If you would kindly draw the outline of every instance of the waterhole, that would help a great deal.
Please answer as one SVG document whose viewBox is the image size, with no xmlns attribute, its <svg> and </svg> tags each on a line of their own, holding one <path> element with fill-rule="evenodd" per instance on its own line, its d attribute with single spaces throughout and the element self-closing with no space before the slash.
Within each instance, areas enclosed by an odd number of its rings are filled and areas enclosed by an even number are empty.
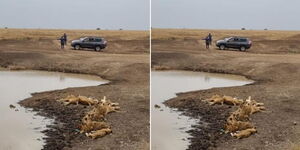
<svg viewBox="0 0 300 150">
<path fill-rule="evenodd" d="M 196 120 L 183 115 L 175 109 L 168 108 L 162 103 L 167 100 L 176 96 L 175 94 L 179 92 L 184 92 L 198 90 L 202 90 L 217 87 L 239 86 L 251 83 L 252 82 L 241 76 L 218 74 L 197 72 L 181 71 L 152 71 L 151 76 L 151 105 L 151 144 L 152 150 L 180 150 L 187 149 L 190 142 L 188 139 L 190 136 L 186 131 L 192 128 L 190 127 L 198 122 Z M 159 105 L 161 108 L 155 108 L 155 104 Z"/>
<path fill-rule="evenodd" d="M 51 124 L 53 120 L 43 117 L 36 115 L 36 113 L 29 109 L 26 109 L 17 104 L 21 100 L 25 99 L 31 96 L 30 93 L 38 92 L 61 89 L 72 87 L 95 86 L 109 82 L 107 81 L 95 76 L 72 74 L 37 71 L 0 71 L 0 134 L 0 150 L 38 150 L 42 149 L 44 142 L 43 137 L 46 137 L 40 131 L 46 129 L 46 125 Z"/>
</svg>

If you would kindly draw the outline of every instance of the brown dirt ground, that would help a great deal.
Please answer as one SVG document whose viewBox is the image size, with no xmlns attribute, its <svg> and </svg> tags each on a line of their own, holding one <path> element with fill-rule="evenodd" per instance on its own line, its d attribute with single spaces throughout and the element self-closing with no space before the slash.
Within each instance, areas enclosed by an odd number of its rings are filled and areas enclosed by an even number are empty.
<svg viewBox="0 0 300 150">
<path fill-rule="evenodd" d="M 116 38 L 112 37 L 108 37 L 109 47 L 102 52 L 86 51 L 76 51 L 69 48 L 61 51 L 57 42 L 51 38 L 42 39 L 37 37 L 41 37 L 49 31 L 38 30 L 38 33 L 44 33 L 41 35 L 38 34 L 29 39 L 24 38 L 22 39 L 6 39 L 0 40 L 0 66 L 6 68 L 10 66 L 17 66 L 17 68 L 23 68 L 33 70 L 41 70 L 88 74 L 96 75 L 111 81 L 110 83 L 98 86 L 73 88 L 31 94 L 33 96 L 20 102 L 21 105 L 38 111 L 40 115 L 55 118 L 55 124 L 50 126 L 49 130 L 43 131 L 49 136 L 46 140 L 45 150 L 64 149 L 71 149 L 75 150 L 84 149 L 102 150 L 107 149 L 122 149 L 126 150 L 139 149 L 149 149 L 149 69 L 149 39 L 146 38 L 148 34 L 146 31 L 139 31 L 140 36 L 129 39 L 131 31 L 120 31 L 119 36 L 117 31 L 113 32 Z M 107 120 L 112 126 L 113 133 L 104 137 L 93 140 L 78 133 L 78 126 L 83 115 L 89 108 L 87 107 L 71 105 L 66 107 L 54 100 L 65 97 L 70 94 L 82 95 L 95 97 L 99 99 L 106 96 L 113 101 L 120 103 L 121 108 L 121 112 L 112 113 L 107 116 Z M 59 36 L 65 32 L 77 37 L 86 32 L 94 33 L 92 31 L 59 31 L 59 34 L 50 32 L 52 36 Z M 18 35 L 13 29 L 10 33 Z M 141 39 L 138 37 L 146 37 Z"/>
<path fill-rule="evenodd" d="M 300 147 L 300 85 L 300 55 L 294 52 L 300 51 L 299 43 L 300 41 L 300 31 L 253 31 L 189 30 L 180 30 L 154 29 L 152 32 L 152 48 L 151 59 L 152 67 L 161 68 L 168 68 L 174 70 L 181 70 L 200 71 L 221 73 L 242 75 L 257 82 L 252 84 L 238 87 L 216 88 L 205 90 L 183 93 L 179 93 L 176 97 L 164 102 L 167 106 L 179 108 L 185 114 L 193 117 L 202 116 L 198 126 L 195 126 L 193 130 L 189 131 L 192 135 L 190 149 L 215 149 L 230 150 L 234 149 L 241 150 L 271 150 L 296 149 Z M 228 113 L 234 109 L 227 106 L 209 106 L 199 100 L 204 99 L 212 96 L 214 94 L 235 96 L 244 99 L 250 96 L 260 102 L 264 102 L 267 109 L 264 113 L 258 113 L 251 116 L 252 121 L 259 132 L 249 138 L 238 140 L 222 133 L 223 126 Z M 214 48 L 206 50 L 203 41 L 195 40 L 203 38 L 209 32 L 217 35 L 216 39 L 230 35 L 242 35 L 250 37 L 254 41 L 253 46 L 248 52 L 230 51 L 221 51 Z M 210 123 L 204 127 L 203 122 Z M 292 52 L 288 47 L 294 47 Z M 298 123 L 295 126 L 294 122 Z"/>
</svg>

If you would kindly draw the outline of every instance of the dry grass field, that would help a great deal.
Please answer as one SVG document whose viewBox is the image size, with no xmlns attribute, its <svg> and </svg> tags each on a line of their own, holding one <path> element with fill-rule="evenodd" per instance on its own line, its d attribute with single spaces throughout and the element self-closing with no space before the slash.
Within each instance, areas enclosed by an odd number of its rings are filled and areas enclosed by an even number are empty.
<svg viewBox="0 0 300 150">
<path fill-rule="evenodd" d="M 213 36 L 213 46 L 215 49 L 214 43 L 218 40 L 225 38 L 225 37 L 238 36 L 246 37 L 251 39 L 253 43 L 252 48 L 248 51 L 251 53 L 300 53 L 300 45 L 297 43 L 300 43 L 300 31 L 284 31 L 262 30 L 207 30 L 185 29 L 152 29 L 152 43 L 153 43 L 152 47 L 155 49 L 167 49 L 165 48 L 174 49 L 179 49 L 183 48 L 187 50 L 205 50 L 204 41 L 200 39 L 204 39 L 210 32 Z M 266 52 L 266 47 L 268 49 Z"/>
<path fill-rule="evenodd" d="M 23 49 L 31 49 L 29 50 L 35 49 L 42 50 L 40 49 L 55 50 L 59 50 L 60 48 L 58 39 L 65 33 L 68 35 L 68 42 L 70 43 L 71 40 L 78 39 L 81 37 L 90 36 L 97 36 L 105 38 L 108 42 L 108 47 L 103 52 L 110 53 L 149 53 L 149 31 L 140 31 L 118 30 L 67 30 L 33 29 L 0 29 L 0 40 L 1 48 L 10 49 L 14 49 L 18 48 Z M 67 49 L 71 49 L 71 47 L 67 47 Z"/>
<path fill-rule="evenodd" d="M 44 39 L 52 39 L 54 40 L 58 38 L 58 35 L 62 35 L 63 33 L 67 33 L 70 38 L 69 39 L 77 38 L 87 36 L 99 36 L 104 37 L 109 40 L 133 40 L 138 39 L 142 40 L 145 39 L 149 39 L 149 32 L 144 31 L 116 30 L 72 30 L 44 29 L 0 29 L 0 40 L 6 39 L 7 40 L 18 40 L 31 39 L 35 40 Z"/>
<path fill-rule="evenodd" d="M 162 40 L 171 39 L 175 40 L 186 39 L 200 39 L 204 37 L 210 32 L 213 36 L 215 40 L 236 35 L 237 36 L 243 36 L 248 37 L 253 39 L 257 38 L 261 40 L 263 39 L 266 40 L 270 40 L 291 39 L 299 39 L 300 37 L 300 31 L 287 31 L 267 30 L 216 30 L 186 29 L 153 29 L 152 32 L 152 39 L 155 40 Z"/>
</svg>

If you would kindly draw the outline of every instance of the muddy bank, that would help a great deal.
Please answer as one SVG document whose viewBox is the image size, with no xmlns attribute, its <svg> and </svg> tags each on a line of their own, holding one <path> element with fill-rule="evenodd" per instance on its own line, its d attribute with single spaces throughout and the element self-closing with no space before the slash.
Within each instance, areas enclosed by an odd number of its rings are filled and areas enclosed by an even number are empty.
<svg viewBox="0 0 300 150">
<path fill-rule="evenodd" d="M 194 117 L 201 115 L 202 119 L 210 124 L 207 126 L 202 126 L 199 122 L 199 127 L 195 127 L 195 129 L 190 131 L 193 136 L 190 149 L 268 149 L 273 150 L 290 149 L 300 145 L 300 126 L 292 122 L 300 122 L 300 101 L 298 100 L 300 87 L 297 85 L 300 83 L 299 72 L 300 55 L 296 54 L 280 53 L 273 54 L 243 53 L 236 51 L 221 51 L 213 49 L 207 50 L 203 47 L 193 48 L 187 48 L 183 45 L 176 47 L 168 48 L 166 43 L 173 43 L 169 40 L 165 39 L 158 42 L 154 43 L 152 51 L 152 66 L 161 66 L 165 68 L 181 70 L 200 71 L 234 74 L 245 76 L 257 82 L 253 84 L 237 87 L 218 88 L 177 94 L 177 97 L 166 102 L 166 105 L 180 109 L 187 115 Z M 224 120 L 232 108 L 227 108 L 227 106 L 209 106 L 201 102 L 200 99 L 204 99 L 210 97 L 215 94 L 228 95 L 245 99 L 249 96 L 261 102 L 265 103 L 267 110 L 262 113 L 254 114 L 251 121 L 257 127 L 258 133 L 248 138 L 240 140 L 235 139 L 227 135 L 222 134 Z M 265 53 L 274 53 L 271 43 L 264 48 Z M 260 44 L 259 42 L 254 44 Z"/>
<path fill-rule="evenodd" d="M 188 99 L 181 99 L 179 103 L 174 99 L 165 102 L 166 105 L 172 108 L 178 108 L 178 110 L 183 112 L 183 114 L 189 116 L 193 118 L 198 118 L 199 120 L 198 124 L 194 126 L 193 125 L 191 130 L 187 131 L 192 137 L 188 139 L 192 142 L 191 143 L 188 148 L 189 149 L 193 150 L 202 149 L 207 149 L 210 147 L 216 147 L 217 143 L 217 141 L 221 141 L 230 136 L 225 134 L 222 130 L 226 121 L 226 119 L 229 115 L 230 109 L 227 108 L 229 107 L 223 106 L 219 106 L 215 107 L 211 106 L 207 106 L 207 104 L 203 102 L 202 103 L 200 99 L 190 99 L 186 98 Z"/>
<path fill-rule="evenodd" d="M 216 87 L 240 86 L 251 83 L 251 81 L 239 76 L 215 74 L 213 73 L 193 72 L 189 71 L 156 71 L 152 70 L 151 75 L 151 100 L 152 104 L 151 109 L 151 139 L 152 137 L 151 145 L 153 149 L 187 149 L 191 141 L 198 145 L 194 149 L 200 148 L 203 149 L 208 147 L 211 143 L 209 138 L 218 138 L 218 136 L 212 134 L 208 137 L 206 133 L 213 130 L 217 126 L 221 128 L 225 119 L 219 119 L 225 117 L 223 116 L 212 115 L 218 113 L 225 115 L 227 110 L 219 107 L 215 111 L 214 107 L 202 107 L 207 103 L 201 103 L 200 98 L 194 101 L 187 101 L 184 99 L 181 101 L 185 104 L 179 104 L 181 103 L 175 100 L 173 104 L 169 101 L 165 102 L 167 100 L 176 97 L 175 93 L 181 92 L 185 92 Z M 172 108 L 180 108 L 178 113 L 177 109 L 171 109 L 160 103 L 171 104 Z M 196 127 L 205 127 L 201 130 L 190 130 Z M 215 134 L 222 134 L 222 130 L 217 130 Z M 183 110 L 192 110 L 190 111 L 185 111 L 186 115 L 181 114 Z M 194 134 L 199 134 L 200 138 L 195 138 Z M 187 105 L 183 102 L 193 103 Z M 157 107 L 153 104 L 158 104 L 160 108 Z M 186 116 L 189 113 L 191 117 Z M 222 120 L 220 122 L 215 120 Z M 188 131 L 191 133 L 184 133 Z M 205 114 L 203 118 L 201 116 Z M 208 121 L 211 125 L 208 125 Z M 200 113 L 196 112 L 200 111 Z"/>
<path fill-rule="evenodd" d="M 33 108 L 33 111 L 39 111 L 38 115 L 46 116 L 46 117 L 55 119 L 55 121 L 53 125 L 46 126 L 49 128 L 41 132 L 47 136 L 47 138 L 45 138 L 46 144 L 43 149 L 64 149 L 62 148 L 67 147 L 71 148 L 72 147 L 72 143 L 71 142 L 75 140 L 82 140 L 86 137 L 82 134 L 79 134 L 79 128 L 78 128 L 81 122 L 80 120 L 84 115 L 85 110 L 84 107 L 80 106 L 74 106 L 66 107 L 55 101 L 54 99 L 40 98 L 38 103 L 34 104 L 36 105 L 30 106 L 33 104 L 27 104 L 32 102 L 28 99 L 25 101 L 21 101 L 19 104 L 24 107 Z M 35 95 L 32 96 L 35 97 Z"/>
<path fill-rule="evenodd" d="M 1 91 L 0 100 L 0 108 L 1 116 L 0 120 L 2 127 L 0 130 L 2 134 L 0 137 L 2 139 L 7 139 L 4 141 L 0 141 L 0 149 L 4 149 L 19 150 L 17 149 L 29 150 L 42 149 L 45 142 L 46 141 L 41 139 L 46 136 L 40 131 L 47 130 L 46 126 L 52 124 L 55 120 L 50 118 L 41 116 L 31 109 L 27 109 L 17 104 L 20 100 L 30 98 L 32 92 L 40 92 L 60 89 L 64 89 L 68 87 L 73 87 L 96 86 L 96 85 L 108 83 L 108 81 L 103 80 L 99 77 L 86 75 L 63 73 L 40 71 L 10 71 L 4 70 L 0 72 L 0 87 Z"/>
<path fill-rule="evenodd" d="M 3 47 L 0 46 L 0 66 L 6 68 L 9 66 L 20 66 L 30 70 L 58 71 L 61 72 L 86 74 L 97 75 L 112 82 L 104 85 L 87 87 L 69 88 L 62 90 L 58 90 L 32 94 L 32 97 L 24 100 L 20 102 L 21 105 L 39 112 L 40 115 L 55 119 L 55 123 L 49 127 L 49 130 L 44 131 L 48 138 L 46 138 L 46 144 L 44 148 L 48 150 L 57 149 L 123 149 L 127 150 L 136 149 L 149 149 L 149 63 L 148 54 L 145 54 L 146 49 L 142 50 L 144 52 L 136 52 L 133 54 L 116 54 L 98 53 L 86 51 L 79 51 L 65 50 L 63 51 L 50 49 L 24 49 L 20 46 L 7 50 L 5 46 Z M 89 108 L 86 106 L 74 105 L 65 106 L 55 101 L 59 99 L 71 94 L 89 96 L 100 99 L 105 96 L 114 101 L 120 103 L 121 111 L 117 113 L 110 114 L 107 118 L 107 122 L 111 124 L 113 133 L 105 137 L 93 140 L 78 133 L 78 127 L 80 119 Z"/>
</svg>

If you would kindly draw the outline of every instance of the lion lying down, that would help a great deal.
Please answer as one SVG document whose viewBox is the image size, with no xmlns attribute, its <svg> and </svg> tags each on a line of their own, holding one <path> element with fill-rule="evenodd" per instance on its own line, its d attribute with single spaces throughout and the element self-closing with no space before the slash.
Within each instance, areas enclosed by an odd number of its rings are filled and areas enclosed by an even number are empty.
<svg viewBox="0 0 300 150">
<path fill-rule="evenodd" d="M 111 127 L 109 124 L 104 121 L 107 114 L 109 113 L 118 111 L 120 109 L 119 104 L 120 103 L 114 103 L 109 100 L 107 100 L 105 96 L 100 101 L 91 97 L 70 95 L 65 98 L 58 100 L 60 102 L 64 103 L 64 105 L 74 104 L 78 105 L 79 104 L 92 106 L 93 104 L 93 108 L 89 111 L 86 114 L 82 119 L 82 122 L 80 126 L 79 124 L 80 132 L 81 133 L 85 133 L 87 137 L 92 137 L 90 138 L 95 139 L 98 137 L 102 137 L 112 132 Z"/>
<path fill-rule="evenodd" d="M 224 96 L 222 97 L 218 95 L 213 95 L 211 98 L 204 100 L 207 101 L 210 105 L 219 104 L 223 105 L 224 103 L 228 105 L 239 105 L 243 103 L 243 100 L 231 97 L 232 96 Z"/>
<path fill-rule="evenodd" d="M 229 133 L 230 131 L 230 133 L 238 131 L 243 130 L 250 128 L 253 128 L 254 127 L 250 122 L 246 121 L 239 121 L 234 118 L 234 119 L 229 118 L 230 120 L 227 119 L 227 123 L 225 125 L 225 133 Z"/>
<path fill-rule="evenodd" d="M 254 128 L 249 128 L 244 130 L 243 130 L 236 133 L 231 133 L 232 136 L 238 138 L 236 139 L 246 138 L 250 136 L 252 134 L 257 132 L 258 131 Z"/>
<path fill-rule="evenodd" d="M 89 132 L 90 132 L 94 130 L 98 130 L 106 128 L 110 128 L 110 125 L 107 123 L 103 121 L 93 121 L 87 118 L 86 119 L 82 124 L 81 126 L 80 124 L 80 133 Z"/>
<path fill-rule="evenodd" d="M 259 112 L 265 110 L 264 104 L 262 103 L 258 103 L 254 100 L 253 99 L 252 101 L 250 96 L 249 98 L 245 100 L 246 101 L 242 103 L 236 111 L 231 114 L 235 116 L 238 120 L 248 120 L 250 116 L 251 115 L 257 112 Z"/>
<path fill-rule="evenodd" d="M 235 111 L 227 118 L 225 126 L 225 133 L 226 133 L 230 132 L 232 136 L 238 138 L 238 139 L 246 137 L 248 137 L 252 134 L 257 132 L 257 131 L 253 125 L 248 121 L 251 114 L 265 110 L 264 104 L 263 103 L 259 103 L 254 100 L 251 100 L 251 97 L 250 97 L 242 103 L 236 111 Z"/>
<path fill-rule="evenodd" d="M 66 105 L 73 104 L 79 105 L 78 104 L 86 105 L 90 105 L 88 106 L 94 105 L 98 103 L 98 100 L 96 99 L 84 96 L 80 96 L 80 95 L 78 96 L 70 95 L 65 98 L 59 100 L 57 101 L 62 102 Z"/>
<path fill-rule="evenodd" d="M 112 132 L 113 131 L 109 128 L 105 128 L 103 129 L 102 129 L 90 132 L 91 133 L 86 133 L 87 138 L 88 137 L 92 137 L 90 138 L 95 139 L 99 137 L 102 137 Z"/>
<path fill-rule="evenodd" d="M 112 132 L 111 128 L 109 124 L 103 121 L 108 113 L 115 112 L 119 110 L 120 108 L 118 103 L 113 103 L 109 100 L 105 99 L 107 98 L 105 97 L 99 101 L 95 106 L 94 104 L 94 108 L 85 115 L 82 120 L 82 124 L 80 126 L 80 133 L 86 133 L 86 136 L 90 137 L 93 139 L 95 139 L 99 137 L 102 137 Z"/>
<path fill-rule="evenodd" d="M 117 105 L 119 105 L 118 103 L 114 103 L 106 102 L 104 103 L 100 102 L 99 104 L 95 105 L 93 109 L 91 111 L 87 112 L 87 113 L 84 118 L 88 118 L 92 120 L 103 120 L 108 113 L 115 112 L 121 108 Z"/>
</svg>

